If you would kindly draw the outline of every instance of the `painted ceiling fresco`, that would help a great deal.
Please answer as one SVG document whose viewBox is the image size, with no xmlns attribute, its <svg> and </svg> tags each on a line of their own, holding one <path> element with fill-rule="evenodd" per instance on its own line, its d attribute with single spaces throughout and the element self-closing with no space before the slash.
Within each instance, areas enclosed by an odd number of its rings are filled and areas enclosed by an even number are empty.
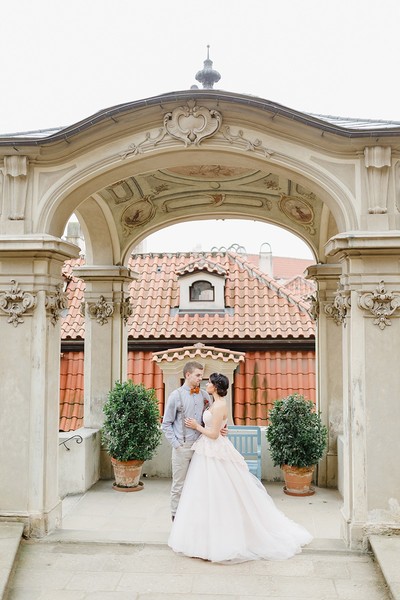
<svg viewBox="0 0 400 600">
<path fill-rule="evenodd" d="M 97 192 L 94 197 L 98 196 L 106 202 L 114 216 L 121 240 L 126 240 L 149 228 L 165 222 L 167 216 L 169 222 L 196 219 L 196 217 L 221 218 L 248 217 L 282 225 L 300 233 L 304 237 L 315 242 L 322 209 L 322 202 L 314 193 L 295 182 L 274 173 L 218 164 L 205 164 L 203 165 L 181 166 L 145 173 L 119 181 Z"/>
</svg>

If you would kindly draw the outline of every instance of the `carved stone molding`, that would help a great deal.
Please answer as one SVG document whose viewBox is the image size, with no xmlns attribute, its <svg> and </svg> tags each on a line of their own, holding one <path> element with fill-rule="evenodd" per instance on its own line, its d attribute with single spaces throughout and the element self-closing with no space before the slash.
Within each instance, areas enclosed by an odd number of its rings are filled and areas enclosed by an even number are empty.
<svg viewBox="0 0 400 600">
<path fill-rule="evenodd" d="M 256 152 L 257 151 L 261 152 L 265 157 L 269 158 L 274 152 L 263 145 L 261 140 L 257 138 L 252 141 L 244 137 L 244 134 L 242 130 L 238 130 L 238 132 L 234 135 L 229 126 L 226 126 L 221 132 L 225 139 L 229 141 L 231 144 L 235 144 L 239 146 L 242 146 L 244 150 Z"/>
<path fill-rule="evenodd" d="M 50 314 L 51 323 L 55 326 L 60 317 L 63 312 L 67 310 L 68 304 L 67 296 L 62 290 L 63 287 L 61 283 L 56 286 L 56 292 L 52 295 L 46 295 L 45 305 L 47 310 Z"/>
<path fill-rule="evenodd" d="M 172 137 L 184 143 L 186 147 L 190 145 L 198 145 L 205 139 L 214 135 L 220 128 L 222 121 L 222 116 L 220 112 L 214 109 L 209 109 L 205 107 L 197 107 L 195 100 L 190 100 L 186 105 L 175 109 L 171 112 L 165 114 L 164 119 L 164 126 L 167 133 Z"/>
<path fill-rule="evenodd" d="M 130 301 L 129 297 L 124 299 L 123 299 L 120 306 L 120 313 L 124 323 L 126 326 L 129 318 L 133 313 L 133 307 Z"/>
<path fill-rule="evenodd" d="M 112 302 L 107 302 L 103 295 L 101 295 L 99 300 L 96 303 L 92 302 L 88 302 L 82 306 L 83 312 L 84 315 L 87 309 L 90 318 L 95 319 L 101 325 L 107 324 L 109 319 L 114 313 L 114 307 Z"/>
<path fill-rule="evenodd" d="M 384 281 L 382 279 L 374 292 L 366 293 L 360 295 L 358 301 L 359 307 L 368 311 L 374 318 L 373 323 L 379 327 L 382 331 L 386 326 L 392 325 L 390 319 L 396 311 L 400 309 L 400 293 L 386 292 Z"/>
<path fill-rule="evenodd" d="M 202 141 L 214 135 L 219 131 L 222 121 L 222 116 L 220 112 L 215 109 L 209 109 L 203 106 L 201 107 L 197 106 L 195 100 L 189 100 L 186 105 L 175 108 L 174 110 L 165 114 L 163 118 L 163 127 L 159 129 L 158 135 L 152 138 L 150 132 L 147 132 L 144 139 L 137 144 L 133 143 L 129 145 L 128 149 L 120 156 L 124 159 L 131 155 L 136 155 L 156 147 L 167 135 L 181 142 L 187 147 L 200 145 Z"/>
<path fill-rule="evenodd" d="M 25 211 L 27 188 L 28 160 L 26 156 L 4 156 L 4 202 L 8 207 L 8 214 L 7 216 L 9 220 L 23 220 L 25 217 Z"/>
<path fill-rule="evenodd" d="M 28 292 L 22 292 L 17 283 L 16 280 L 11 280 L 11 289 L 0 294 L 0 309 L 9 316 L 8 317 L 7 321 L 15 327 L 24 322 L 22 316 L 30 309 L 34 308 L 36 304 L 36 299 L 34 295 Z"/>
<path fill-rule="evenodd" d="M 346 320 L 347 313 L 351 306 L 351 302 L 350 295 L 344 292 L 339 286 L 334 299 L 332 303 L 325 304 L 324 310 L 325 314 L 329 317 L 333 319 L 337 325 L 342 325 L 346 326 Z"/>
<path fill-rule="evenodd" d="M 368 191 L 369 206 L 368 211 L 371 214 L 383 214 L 387 213 L 388 184 L 389 182 L 389 171 L 391 164 L 391 147 L 366 147 L 364 150 L 365 165 L 367 169 Z"/>
</svg>

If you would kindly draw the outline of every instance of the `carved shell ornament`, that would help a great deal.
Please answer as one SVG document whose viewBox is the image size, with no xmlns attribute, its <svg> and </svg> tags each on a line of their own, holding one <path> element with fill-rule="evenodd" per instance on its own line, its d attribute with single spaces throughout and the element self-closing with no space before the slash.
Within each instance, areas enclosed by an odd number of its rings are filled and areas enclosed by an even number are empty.
<svg viewBox="0 0 400 600">
<path fill-rule="evenodd" d="M 173 111 L 165 114 L 164 119 L 164 126 L 169 135 L 180 141 L 184 142 L 185 146 L 194 145 L 199 145 L 205 139 L 215 134 L 220 128 L 222 121 L 222 117 L 220 112 L 214 109 L 210 110 L 205 107 L 198 107 L 194 100 L 188 102 L 186 106 L 182 106 L 173 110 Z"/>
</svg>

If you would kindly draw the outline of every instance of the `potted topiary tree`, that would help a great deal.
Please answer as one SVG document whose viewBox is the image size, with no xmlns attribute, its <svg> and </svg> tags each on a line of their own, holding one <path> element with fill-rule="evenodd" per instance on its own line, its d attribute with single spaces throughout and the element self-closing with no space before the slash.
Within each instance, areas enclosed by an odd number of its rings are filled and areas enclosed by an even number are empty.
<svg viewBox="0 0 400 600">
<path fill-rule="evenodd" d="M 316 410 L 313 402 L 305 399 L 303 395 L 293 394 L 275 402 L 269 413 L 269 423 L 266 434 L 270 447 L 271 456 L 275 466 L 279 465 L 284 472 L 285 482 L 284 492 L 290 495 L 312 495 L 315 491 L 311 486 L 312 475 L 316 464 L 322 457 L 326 447 L 327 439 L 327 428 L 323 425 L 319 414 Z"/>
<path fill-rule="evenodd" d="M 109 394 L 103 409 L 105 419 L 102 431 L 102 440 L 110 455 L 115 477 L 113 488 L 119 491 L 138 491 L 144 488 L 140 480 L 143 462 L 152 458 L 161 440 L 160 415 L 157 404 L 155 389 L 148 389 L 142 384 L 135 384 L 130 380 L 123 383 L 117 382 Z"/>
</svg>

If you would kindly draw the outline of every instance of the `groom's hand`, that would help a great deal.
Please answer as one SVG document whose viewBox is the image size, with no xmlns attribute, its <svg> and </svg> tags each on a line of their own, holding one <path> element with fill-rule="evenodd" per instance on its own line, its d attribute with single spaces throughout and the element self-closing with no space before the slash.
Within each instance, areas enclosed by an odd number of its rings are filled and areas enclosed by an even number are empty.
<svg viewBox="0 0 400 600">
<path fill-rule="evenodd" d="M 226 423 L 223 428 L 220 430 L 220 434 L 223 436 L 226 436 L 228 433 L 228 428 Z"/>
</svg>

